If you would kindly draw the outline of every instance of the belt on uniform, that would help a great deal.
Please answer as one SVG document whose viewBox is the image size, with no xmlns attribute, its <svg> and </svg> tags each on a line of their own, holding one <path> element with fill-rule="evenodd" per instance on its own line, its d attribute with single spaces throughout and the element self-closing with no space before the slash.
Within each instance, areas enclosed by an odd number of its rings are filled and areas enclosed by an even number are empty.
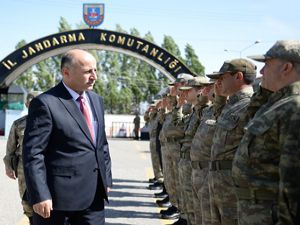
<svg viewBox="0 0 300 225">
<path fill-rule="evenodd" d="M 223 170 L 231 170 L 232 168 L 232 160 L 219 160 L 217 161 L 213 161 L 209 162 L 209 169 L 210 171 Z"/>
<path fill-rule="evenodd" d="M 191 164 L 193 169 L 201 169 L 208 168 L 209 166 L 209 161 L 192 161 Z"/>
<path fill-rule="evenodd" d="M 166 138 L 166 140 L 165 138 L 166 142 L 177 142 L 181 139 L 179 138 Z"/>
<path fill-rule="evenodd" d="M 192 143 L 193 138 L 192 140 L 192 138 L 188 138 L 184 137 L 186 138 L 180 139 L 180 143 L 182 144 L 187 143 Z"/>
<path fill-rule="evenodd" d="M 262 201 L 273 200 L 277 201 L 278 195 L 276 192 L 277 191 L 273 191 L 266 189 L 260 188 L 256 189 L 252 188 L 239 188 L 237 187 L 235 188 L 237 196 L 239 200 L 260 200 Z"/>
</svg>

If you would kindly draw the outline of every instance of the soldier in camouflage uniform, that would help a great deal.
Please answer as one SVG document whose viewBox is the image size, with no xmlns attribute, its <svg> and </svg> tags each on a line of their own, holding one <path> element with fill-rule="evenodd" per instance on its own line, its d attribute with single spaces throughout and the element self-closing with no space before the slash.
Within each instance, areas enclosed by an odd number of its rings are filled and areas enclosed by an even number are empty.
<svg viewBox="0 0 300 225">
<path fill-rule="evenodd" d="M 160 123 L 162 124 L 162 128 L 160 134 L 159 133 L 159 138 L 161 145 L 162 163 L 164 174 L 164 184 L 166 189 L 169 196 L 169 198 L 168 198 L 172 204 L 177 204 L 176 194 L 174 191 L 174 180 L 172 176 L 173 176 L 171 168 L 172 160 L 171 161 L 168 145 L 168 139 L 166 136 L 166 134 L 168 130 L 168 126 L 172 121 L 172 113 L 171 111 L 172 107 L 169 100 L 169 98 L 166 93 L 163 97 L 162 109 L 159 111 L 161 112 L 160 119 Z"/>
<path fill-rule="evenodd" d="M 211 151 L 211 157 L 209 165 L 209 172 L 208 177 L 209 191 L 211 204 L 212 220 L 219 220 L 219 224 L 228 225 L 237 224 L 237 200 L 231 175 L 232 161 L 236 150 L 243 135 L 243 130 L 238 125 L 241 117 L 245 112 L 250 101 L 253 91 L 251 84 L 255 79 L 256 75 L 256 66 L 248 60 L 244 59 L 236 59 L 229 61 L 225 61 L 219 72 L 206 76 L 213 78 L 218 78 L 221 82 L 221 96 L 230 96 L 220 115 L 217 120 Z"/>
<path fill-rule="evenodd" d="M 156 104 L 152 104 L 150 107 L 149 112 L 149 130 L 150 144 L 150 148 L 151 158 L 154 175 L 154 180 L 156 181 L 163 182 L 163 177 L 162 170 L 159 157 L 159 154 L 157 150 L 157 139 L 156 141 L 157 135 L 157 129 L 159 121 L 159 116 L 157 106 L 158 101 Z"/>
<path fill-rule="evenodd" d="M 265 66 L 261 69 L 262 79 L 261 86 L 268 90 L 274 92 L 268 99 L 267 103 L 263 104 L 258 110 L 245 128 L 245 133 L 234 158 L 232 172 L 238 198 L 238 216 L 240 225 L 269 225 L 273 224 L 280 225 L 285 225 L 300 224 L 299 217 L 300 175 L 300 134 L 299 130 L 300 124 L 300 41 L 277 41 L 265 55 L 249 57 L 255 60 L 265 62 Z"/>
<path fill-rule="evenodd" d="M 9 135 L 7 142 L 6 153 L 4 159 L 6 174 L 9 177 L 13 179 L 18 179 L 19 193 L 22 200 L 22 204 L 24 213 L 29 219 L 31 225 L 32 221 L 33 212 L 32 208 L 26 200 L 24 200 L 24 196 L 26 189 L 25 179 L 24 175 L 22 155 L 22 151 L 24 132 L 26 125 L 26 120 L 27 116 L 24 116 L 19 119 L 13 122 Z M 28 107 L 31 100 L 41 92 L 32 92 L 27 95 L 26 107 Z"/>
<path fill-rule="evenodd" d="M 162 213 L 162 218 L 171 219 L 179 218 L 180 214 L 178 208 L 180 208 L 180 189 L 178 168 L 178 164 L 180 157 L 180 139 L 183 137 L 182 128 L 176 126 L 178 122 L 182 120 L 183 112 L 187 113 L 191 112 L 190 105 L 186 105 L 184 112 L 182 106 L 185 101 L 185 96 L 181 95 L 180 94 L 179 88 L 185 85 L 188 80 L 193 79 L 193 76 L 189 74 L 179 74 L 177 78 L 174 83 L 168 84 L 171 86 L 170 90 L 169 101 L 172 107 L 171 118 L 171 122 L 167 125 L 165 130 L 166 144 L 167 149 L 166 154 L 169 159 L 168 163 L 169 167 L 169 172 L 165 171 L 164 176 L 169 176 L 170 179 L 172 179 L 172 185 L 169 189 L 166 187 L 170 197 L 170 201 L 173 205 L 168 210 Z"/>
<path fill-rule="evenodd" d="M 151 104 L 149 108 L 145 111 L 143 118 L 144 118 L 145 124 L 146 125 L 148 126 L 150 118 L 150 113 L 151 107 L 156 106 L 153 104 Z"/>
<path fill-rule="evenodd" d="M 193 198 L 193 205 L 195 213 L 195 218 L 196 224 L 215 224 L 211 222 L 210 202 L 207 177 L 208 173 L 208 168 L 211 152 L 212 139 L 214 134 L 217 115 L 221 111 L 220 109 L 226 103 L 226 98 L 224 98 L 217 96 L 214 99 L 214 87 L 213 83 L 203 89 L 201 96 L 199 96 L 199 101 L 203 102 L 207 101 L 214 102 L 214 103 L 203 109 L 202 113 L 199 115 L 200 119 L 200 123 L 197 129 L 191 145 L 190 156 L 191 160 L 192 172 L 191 178 L 192 182 Z M 216 84 L 216 89 L 221 87 Z M 218 108 L 219 104 L 221 106 Z M 213 82 L 212 80 L 209 82 Z"/>
<path fill-rule="evenodd" d="M 202 110 L 209 105 L 207 105 L 208 101 L 207 99 L 198 101 L 197 96 L 200 95 L 203 86 L 209 84 L 209 80 L 204 77 L 196 77 L 193 79 L 188 81 L 186 85 L 180 88 L 180 90 L 187 93 L 187 102 L 193 106 L 192 111 L 187 118 L 180 121 L 179 126 L 183 125 L 182 131 L 184 136 L 180 141 L 181 145 L 180 154 L 180 160 L 178 164 L 179 178 L 180 202 L 182 203 L 180 210 L 184 213 L 183 218 L 186 217 L 187 219 L 187 224 L 195 225 L 195 214 L 193 204 L 193 197 L 191 175 L 192 170 L 191 166 L 190 155 L 190 149 L 191 143 L 199 124 L 200 118 L 198 117 L 202 114 Z M 184 224 L 184 222 L 179 220 L 177 224 Z"/>
<path fill-rule="evenodd" d="M 136 112 L 136 115 L 133 121 L 134 125 L 134 132 L 135 136 L 134 138 L 135 140 L 139 140 L 139 136 L 140 124 L 140 117 L 138 112 Z"/>
</svg>

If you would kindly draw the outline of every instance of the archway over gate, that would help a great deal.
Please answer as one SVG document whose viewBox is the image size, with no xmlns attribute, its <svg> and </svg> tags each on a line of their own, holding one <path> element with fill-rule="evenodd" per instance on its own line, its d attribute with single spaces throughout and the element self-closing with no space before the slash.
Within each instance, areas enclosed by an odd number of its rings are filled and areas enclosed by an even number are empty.
<svg viewBox="0 0 300 225">
<path fill-rule="evenodd" d="M 0 88 L 7 88 L 20 74 L 33 65 L 49 57 L 61 54 L 70 49 L 74 48 L 107 50 L 126 54 L 142 60 L 156 68 L 171 80 L 173 80 L 181 73 L 186 73 L 193 74 L 180 60 L 162 48 L 148 41 L 131 35 L 107 30 L 97 29 L 82 29 L 59 33 L 58 33 L 38 39 L 13 52 L 2 60 L 0 66 Z"/>
</svg>

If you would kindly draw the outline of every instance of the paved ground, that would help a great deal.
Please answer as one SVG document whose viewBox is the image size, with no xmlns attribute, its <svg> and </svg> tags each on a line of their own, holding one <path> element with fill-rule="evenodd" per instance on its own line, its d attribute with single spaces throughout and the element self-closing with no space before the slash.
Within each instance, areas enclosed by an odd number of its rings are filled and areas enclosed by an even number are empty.
<svg viewBox="0 0 300 225">
<path fill-rule="evenodd" d="M 112 160 L 114 184 L 113 190 L 110 194 L 110 203 L 106 208 L 106 225 L 154 225 L 169 224 L 173 221 L 164 221 L 159 219 L 159 212 L 161 208 L 156 207 L 155 198 L 152 198 L 154 192 L 147 189 L 148 184 L 147 182 L 148 178 L 153 176 L 151 166 L 149 147 L 149 141 L 137 141 L 122 139 L 113 139 L 109 141 Z M 1 189 L 0 194 L 0 225 L 27 225 L 26 218 L 22 216 L 22 211 L 18 194 L 16 181 L 8 179 L 5 175 L 3 163 L 0 167 L 0 185 Z M 2 159 L 5 153 L 6 140 L 0 138 L 0 158 Z"/>
</svg>

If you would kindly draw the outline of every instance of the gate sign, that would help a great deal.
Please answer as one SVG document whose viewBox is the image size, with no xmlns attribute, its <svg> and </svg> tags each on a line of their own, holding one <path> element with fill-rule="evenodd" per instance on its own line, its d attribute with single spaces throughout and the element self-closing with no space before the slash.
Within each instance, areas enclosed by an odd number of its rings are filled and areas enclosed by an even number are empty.
<svg viewBox="0 0 300 225">
<path fill-rule="evenodd" d="M 83 4 L 83 17 L 86 24 L 91 27 L 95 27 L 101 25 L 104 19 L 104 4 Z"/>
<path fill-rule="evenodd" d="M 77 48 L 86 49 L 96 49 L 116 52 L 129 55 L 144 61 L 157 69 L 172 81 L 175 80 L 180 73 L 194 74 L 179 59 L 164 49 L 144 39 L 127 34 L 113 31 L 98 29 L 81 29 L 79 30 L 72 30 L 47 36 L 34 41 L 16 50 L 6 57 L 0 62 L 0 89 L 9 86 L 20 74 L 33 65 L 49 57 L 62 54 L 71 49 Z"/>
</svg>

